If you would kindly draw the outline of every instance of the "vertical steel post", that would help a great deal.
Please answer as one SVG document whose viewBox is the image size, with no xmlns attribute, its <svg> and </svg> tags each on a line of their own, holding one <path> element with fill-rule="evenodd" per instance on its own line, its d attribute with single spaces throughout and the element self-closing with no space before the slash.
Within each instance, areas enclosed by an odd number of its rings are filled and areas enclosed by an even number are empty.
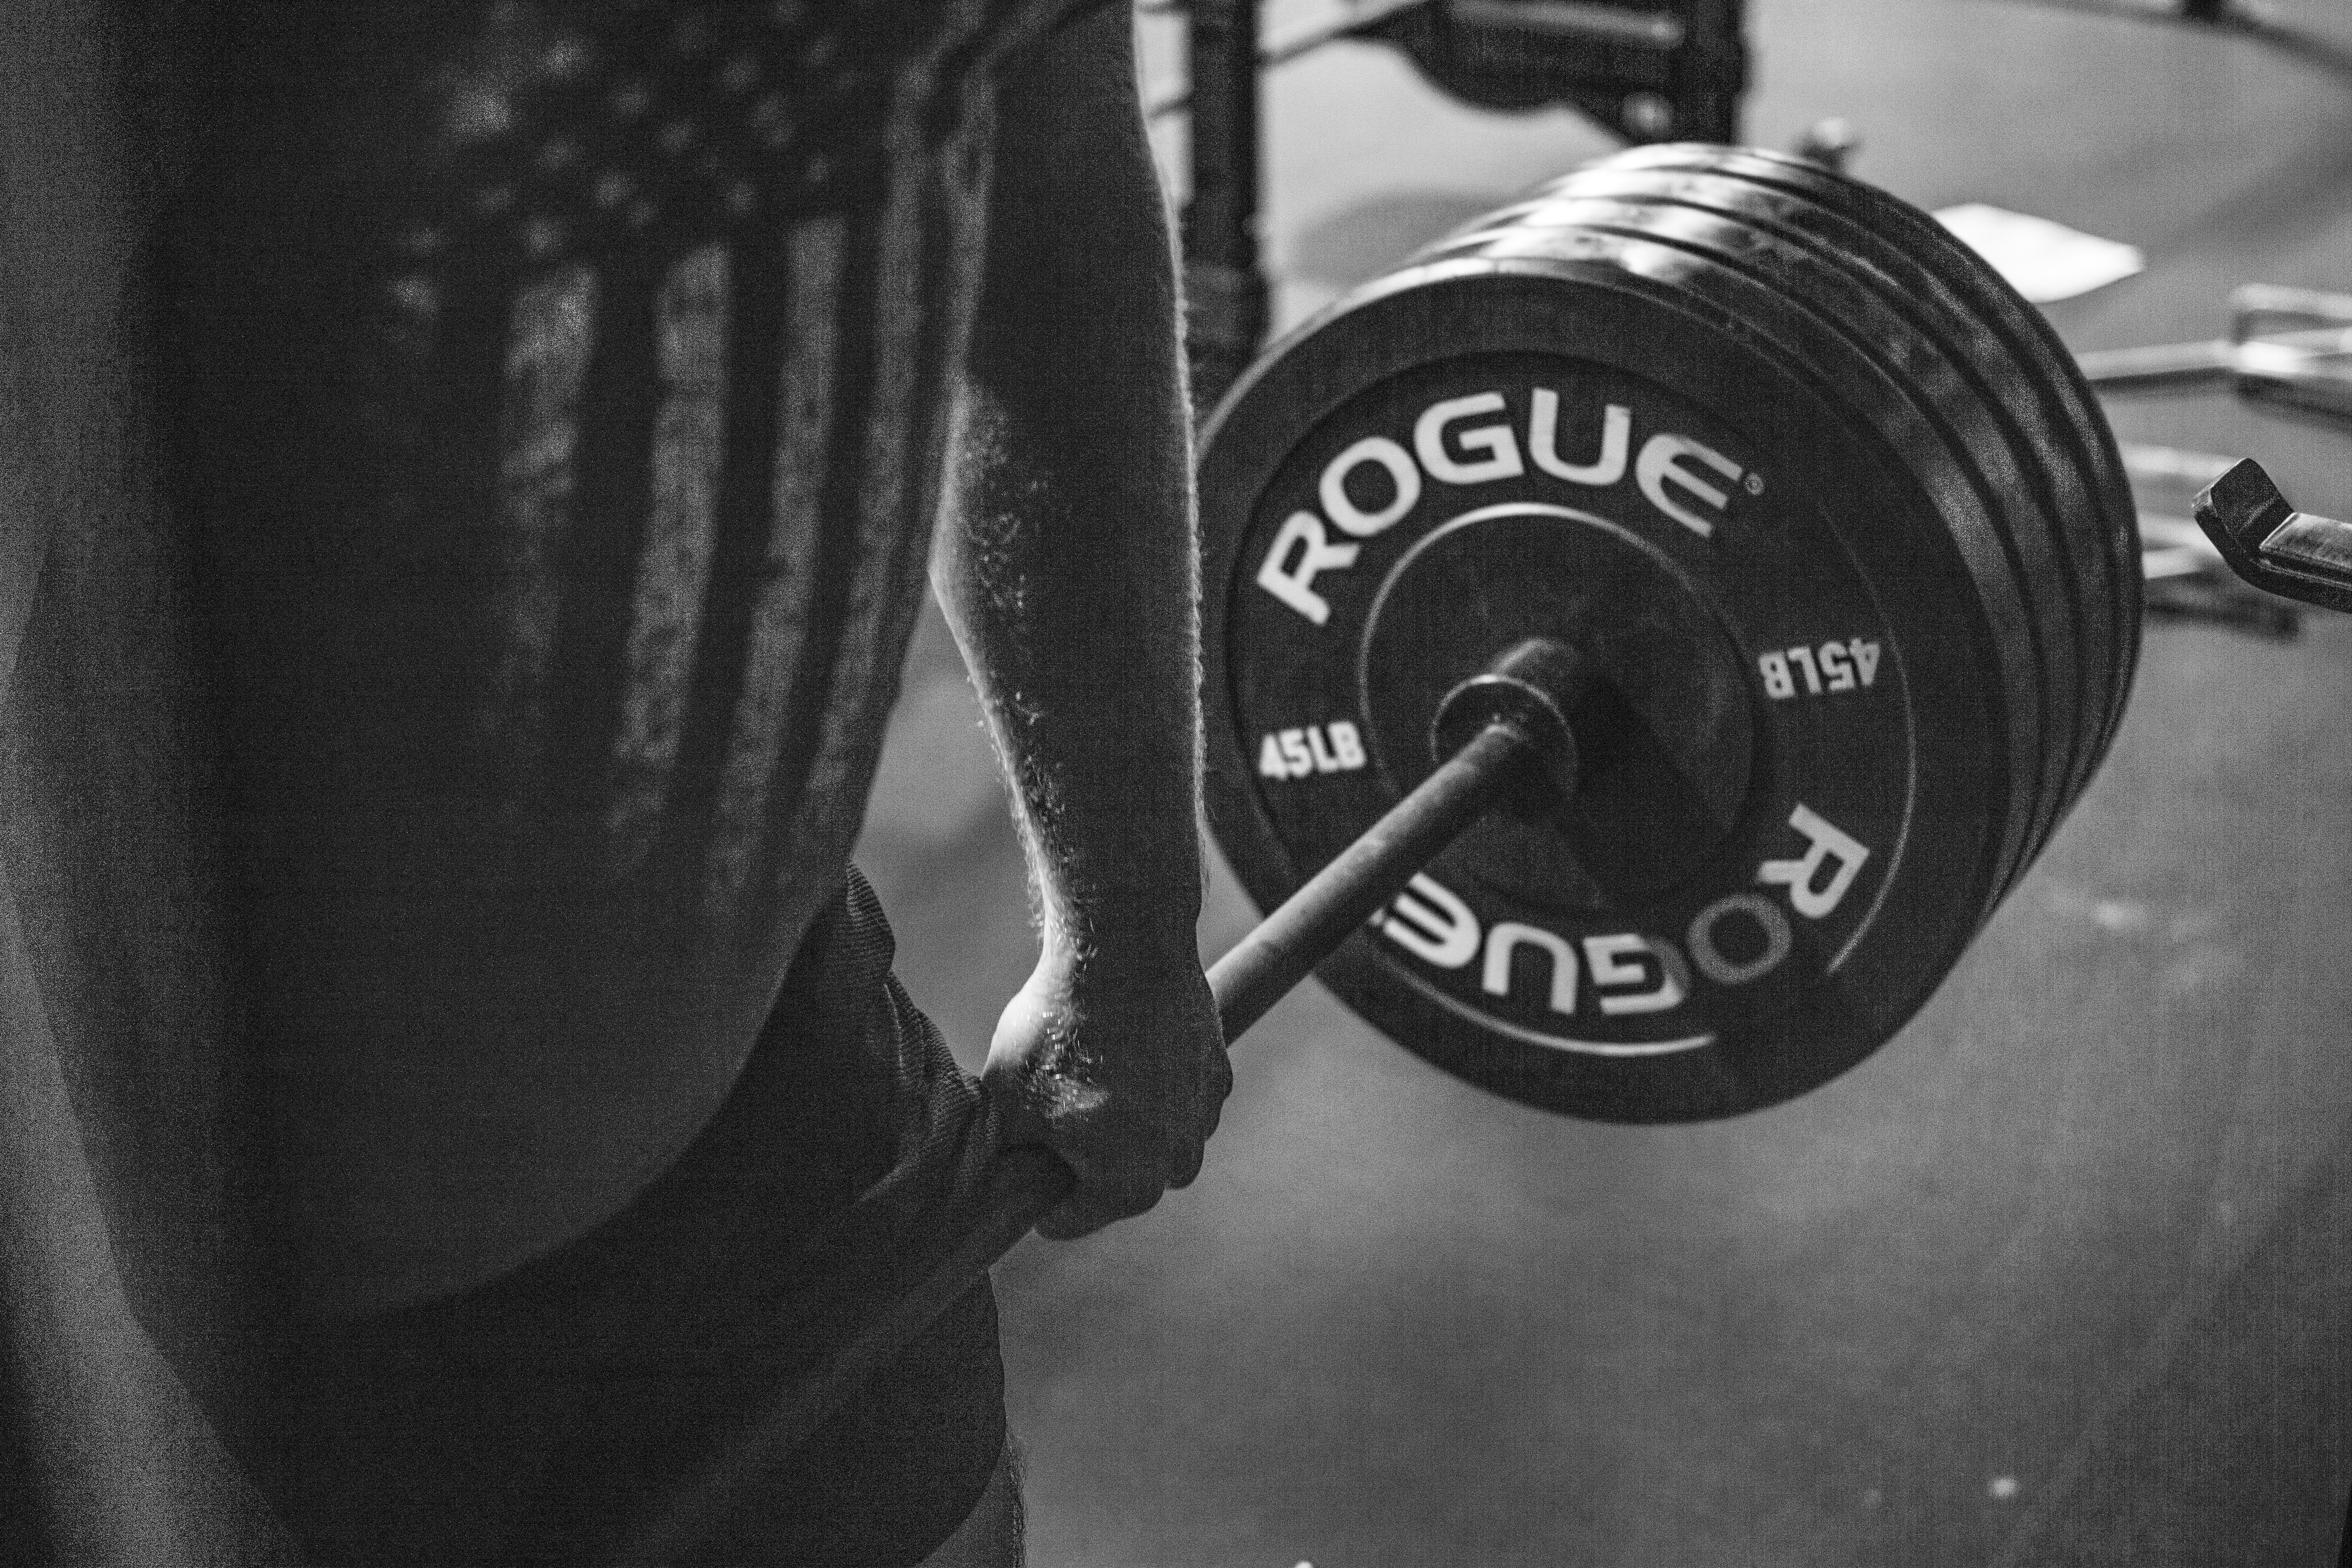
<svg viewBox="0 0 2352 1568">
<path fill-rule="evenodd" d="M 1267 331 L 1269 290 L 1259 264 L 1257 222 L 1260 185 L 1258 0 L 1192 0 L 1189 12 L 1191 188 L 1182 218 L 1187 344 L 1195 410 L 1204 415 L 1253 359 Z"/>
<path fill-rule="evenodd" d="M 1676 53 L 1674 69 L 1680 84 L 1675 95 L 1673 127 L 1664 138 L 1640 137 L 1636 140 L 1665 139 L 1737 144 L 1741 139 L 1741 104 L 1749 72 L 1744 33 L 1745 0 L 1697 0 L 1683 7 L 1687 29 L 1685 41 Z"/>
</svg>

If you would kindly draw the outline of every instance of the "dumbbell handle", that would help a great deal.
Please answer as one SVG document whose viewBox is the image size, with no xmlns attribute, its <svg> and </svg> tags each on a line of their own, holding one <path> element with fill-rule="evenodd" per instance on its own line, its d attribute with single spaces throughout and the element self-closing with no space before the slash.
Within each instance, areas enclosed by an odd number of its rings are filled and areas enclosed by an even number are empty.
<svg viewBox="0 0 2352 1568">
<path fill-rule="evenodd" d="M 988 1171 L 981 1214 L 912 1290 L 897 1298 L 787 1397 L 765 1410 L 611 1561 L 636 1568 L 667 1563 L 694 1546 L 738 1489 L 807 1439 L 832 1413 L 985 1275 L 989 1268 L 1074 1191 L 1076 1176 L 1064 1162 L 1041 1145 L 1024 1144 L 1001 1152 Z M 1519 721 L 1499 717 L 1486 724 L 1405 797 L 1212 966 L 1206 976 L 1228 1042 L 1241 1035 L 1486 811 L 1514 765 L 1538 747 L 1539 738 Z"/>
</svg>

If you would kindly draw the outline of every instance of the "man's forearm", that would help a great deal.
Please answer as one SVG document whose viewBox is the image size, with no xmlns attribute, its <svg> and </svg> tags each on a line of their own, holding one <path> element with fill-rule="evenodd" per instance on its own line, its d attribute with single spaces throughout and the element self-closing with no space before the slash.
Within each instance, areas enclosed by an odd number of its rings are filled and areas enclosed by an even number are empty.
<svg viewBox="0 0 2352 1568">
<path fill-rule="evenodd" d="M 1137 923 L 1188 933 L 1198 908 L 1196 568 L 1172 259 L 1163 207 L 1136 107 L 1124 10 L 1109 8 L 1053 42 L 1004 89 L 987 271 L 961 404 L 939 582 L 1012 772 L 1045 921 L 1085 944 Z"/>
</svg>

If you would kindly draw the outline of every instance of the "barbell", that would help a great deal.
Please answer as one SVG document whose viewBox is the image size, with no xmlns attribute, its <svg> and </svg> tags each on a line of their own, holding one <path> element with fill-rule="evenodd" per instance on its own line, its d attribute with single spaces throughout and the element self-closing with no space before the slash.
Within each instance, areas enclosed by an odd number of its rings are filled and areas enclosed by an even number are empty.
<svg viewBox="0 0 2352 1568">
<path fill-rule="evenodd" d="M 1668 144 L 1602 159 L 1461 230 L 1340 301 L 1261 356 L 1206 424 L 1200 459 L 1208 818 L 1248 894 L 1275 913 L 1209 971 L 1229 1039 L 1311 969 L 1366 1019 L 1433 1064 L 1521 1103 L 1596 1120 L 1666 1122 L 1740 1114 L 1804 1093 L 1867 1058 L 1922 1006 L 2082 794 L 2118 723 L 2139 640 L 2138 538 L 2123 465 L 2088 384 L 2042 318 L 1933 218 L 1885 193 L 1801 159 L 1728 147 Z M 760 1415 L 619 1560 L 660 1563 L 686 1547 L 734 1485 L 788 1451 L 1071 1190 L 1068 1168 L 1034 1145 L 998 1157 L 979 1218 L 791 1398 Z"/>
<path fill-rule="evenodd" d="M 2139 647 L 2140 568 L 2133 505 L 2112 437 L 2080 369 L 2038 312 L 1930 216 L 1888 195 L 1798 156 L 1677 144 L 1618 153 L 1469 226 L 1344 299 L 1268 351 L 1223 400 L 1201 442 L 1208 812 L 1219 845 L 1267 917 L 1207 972 L 1229 1041 L 1312 971 L 1367 1020 L 1436 1066 L 1519 1102 L 1582 1117 L 1653 1123 L 1740 1114 L 1817 1088 L 1886 1043 L 1929 996 L 2081 795 L 2114 735 Z M 736 1490 L 792 1450 L 1074 1189 L 1074 1173 L 1042 1145 L 1000 1152 L 971 1215 L 813 1377 L 743 1426 L 613 1562 L 654 1565 L 690 1549 Z M 2352 524 L 2294 510 L 2254 462 L 2240 462 L 2197 500 L 2196 521 L 2241 578 L 2273 594 L 2352 611 Z"/>
</svg>

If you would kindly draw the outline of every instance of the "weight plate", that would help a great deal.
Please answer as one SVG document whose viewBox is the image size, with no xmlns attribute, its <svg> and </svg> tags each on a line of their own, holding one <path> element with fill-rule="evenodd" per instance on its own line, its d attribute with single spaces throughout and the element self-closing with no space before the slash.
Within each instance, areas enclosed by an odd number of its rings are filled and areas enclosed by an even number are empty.
<svg viewBox="0 0 2352 1568">
<path fill-rule="evenodd" d="M 2137 550 L 2120 563 L 2096 522 L 2105 507 L 2086 487 L 2093 481 L 2059 390 L 1946 281 L 1937 266 L 1805 196 L 1700 164 L 1725 150 L 1684 148 L 1692 168 L 1644 158 L 1640 168 L 1622 168 L 1611 160 L 1572 178 L 1575 194 L 1667 201 L 1740 219 L 1782 239 L 1821 248 L 1852 277 L 1871 284 L 1884 302 L 1938 344 L 1972 389 L 1972 402 L 2005 431 L 2021 478 L 2032 484 L 2080 608 L 2081 647 L 2086 683 L 2099 694 L 2098 719 L 2076 782 L 2087 775 L 2105 719 L 2118 652 L 2116 575 L 2119 566 L 2132 573 L 2126 603 L 2137 604 Z M 1538 197 L 1491 216 L 1483 223 L 1541 224 L 1549 197 Z"/>
<path fill-rule="evenodd" d="M 1928 486 L 1945 526 L 1976 571 L 1979 593 L 2011 665 L 2012 786 L 2027 807 L 2015 817 L 2019 829 L 2003 847 L 2002 878 L 2030 855 L 2063 759 L 2047 742 L 2070 731 L 2074 713 L 2072 690 L 2051 683 L 2053 645 L 2046 627 L 2047 605 L 2021 607 L 2032 599 L 2011 544 L 1985 502 L 1985 486 L 1929 416 L 1916 382 L 1890 372 L 1838 326 L 1803 309 L 1801 263 L 1788 263 L 1768 281 L 1724 265 L 1721 254 L 1637 231 L 1633 225 L 1658 214 L 1605 204 L 1583 209 L 1590 221 L 1569 229 L 1507 229 L 1489 237 L 1477 253 L 1487 257 L 1547 253 L 1567 235 L 1607 234 L 1609 219 L 1630 219 L 1622 231 L 1637 243 L 1665 245 L 1685 260 L 1678 275 L 1681 286 L 1737 315 L 1750 331 L 1777 342 L 1830 389 L 1834 399 L 1872 423 Z M 1751 237 L 1738 230 L 1733 243 Z"/>
<path fill-rule="evenodd" d="M 2026 368 L 2028 382 L 2042 401 L 2041 423 L 2067 436 L 2074 468 L 2089 490 L 2085 507 L 2064 512 L 2070 543 L 2103 563 L 2113 614 L 2107 638 L 2115 670 L 2110 696 L 2080 783 L 2085 783 L 2110 743 L 2130 687 L 2140 639 L 2142 603 L 2136 515 L 2126 478 L 2103 409 L 2070 353 L 2042 313 L 1930 216 L 1863 182 L 1802 160 L 1769 152 L 1681 144 L 1629 151 L 1606 162 L 1616 168 L 1698 169 L 1726 174 L 1807 201 L 1878 238 L 1883 246 L 1929 268 L 1967 302 L 1963 313 L 1996 331 Z M 2053 465 L 2065 454 L 2053 450 Z"/>
<path fill-rule="evenodd" d="M 2020 353 L 1977 305 L 1963 300 L 1943 273 L 1966 272 L 1979 285 L 1990 269 L 1947 237 L 1925 258 L 1886 238 L 1881 228 L 1866 228 L 1803 196 L 1741 176 L 1676 169 L 1613 174 L 1616 178 L 1672 181 L 1675 201 L 1730 207 L 1770 232 L 1825 247 L 1857 276 L 1872 279 L 1881 296 L 1943 345 L 1971 386 L 1979 405 L 2003 431 L 2041 509 L 2033 525 L 2050 535 L 2080 609 L 2078 626 L 2084 685 L 2093 692 L 2066 794 L 2070 803 L 2096 768 L 2129 652 L 2119 617 L 2137 611 L 2139 596 L 2136 529 L 2123 531 L 2136 542 L 2121 560 L 2111 546 L 2105 503 L 2097 497 L 2083 437 L 2036 355 Z"/>
<path fill-rule="evenodd" d="M 1825 243 L 1850 247 L 1860 258 L 1891 260 L 1896 272 L 1911 270 L 1927 279 L 1924 290 L 1904 286 L 1910 294 L 1962 294 L 1966 300 L 1948 319 L 1990 331 L 2024 368 L 2031 399 L 2003 405 L 2029 415 L 2050 439 L 2040 447 L 2045 472 L 2060 486 L 2074 485 L 2080 492 L 2059 501 L 2063 542 L 2076 559 L 2081 580 L 2094 587 L 2105 616 L 2085 613 L 2086 656 L 2116 666 L 2074 783 L 2077 794 L 2103 756 L 2119 717 L 2137 653 L 2142 591 L 2130 495 L 2103 414 L 2072 359 L 2042 317 L 1968 248 L 1925 215 L 1864 184 L 1803 163 L 1767 153 L 1684 147 L 1668 162 L 1678 173 L 1691 165 L 1736 170 L 1740 182 L 1780 203 L 1788 218 L 1807 227 L 1826 227 Z"/>
<path fill-rule="evenodd" d="M 1691 287 L 1699 261 L 1651 242 L 1587 234 L 1539 261 L 1466 260 L 1417 267 L 1371 286 L 1269 353 L 1231 394 L 1205 433 L 1202 473 L 1213 825 L 1244 886 L 1265 906 L 1282 900 L 1430 771 L 1426 718 L 1446 689 L 1527 635 L 1551 635 L 1585 651 L 1607 679 L 1574 720 L 1596 763 L 1575 805 L 1528 821 L 1491 816 L 1444 854 L 1322 971 L 1341 996 L 1425 1058 L 1524 1102 L 1608 1120 L 1657 1121 L 1725 1115 L 1780 1101 L 1866 1057 L 1925 1001 L 1975 930 L 2021 829 L 2009 752 L 2037 739 L 2014 715 L 2037 704 L 2015 586 L 1991 544 L 1949 529 L 1909 456 L 1802 358 Z"/>
<path fill-rule="evenodd" d="M 1808 310 L 1860 353 L 1876 360 L 1899 394 L 1916 401 L 1962 453 L 1977 496 L 1979 514 L 2000 536 L 2032 608 L 2036 658 L 2049 678 L 2042 720 L 2050 740 L 2027 848 L 2029 856 L 2072 795 L 2091 727 L 2077 719 L 2105 701 L 2104 656 L 2095 670 L 2080 654 L 2086 644 L 2104 651 L 2107 639 L 2082 635 L 2074 561 L 2057 549 L 2059 530 L 2040 499 L 2048 489 L 2030 442 L 2017 439 L 1993 412 L 2000 397 L 2031 395 L 2005 355 L 1970 373 L 1881 291 L 1848 254 L 1773 228 L 1743 213 L 1675 198 L 1673 175 L 1620 173 L 1604 165 L 1561 183 L 1514 222 L 1448 242 L 1439 254 L 1459 253 L 1474 243 L 1488 250 L 1564 226 L 1642 234 L 1708 255 Z M 1982 384 L 1997 375 L 2008 384 L 1994 389 Z"/>
<path fill-rule="evenodd" d="M 2135 521 L 2109 430 L 2077 369 L 2044 321 L 1984 263 L 1925 215 L 1873 188 L 1776 153 L 1688 145 L 1642 150 L 1601 161 L 1547 188 L 1553 194 L 1595 195 L 1627 189 L 1737 216 L 1785 237 L 1811 237 L 1845 270 L 1877 280 L 1881 295 L 1951 348 L 1953 359 L 1979 387 L 1988 408 L 2011 433 L 2015 449 L 2044 499 L 2044 519 L 2071 575 L 2084 683 L 2093 695 L 2061 807 L 2079 795 L 2103 756 L 2127 692 L 2137 641 L 2141 600 Z M 1539 222 L 1549 195 L 1540 195 L 1472 225 L 1472 231 Z M 1868 226 L 1850 219 L 1824 200 L 1866 215 Z"/>
</svg>

